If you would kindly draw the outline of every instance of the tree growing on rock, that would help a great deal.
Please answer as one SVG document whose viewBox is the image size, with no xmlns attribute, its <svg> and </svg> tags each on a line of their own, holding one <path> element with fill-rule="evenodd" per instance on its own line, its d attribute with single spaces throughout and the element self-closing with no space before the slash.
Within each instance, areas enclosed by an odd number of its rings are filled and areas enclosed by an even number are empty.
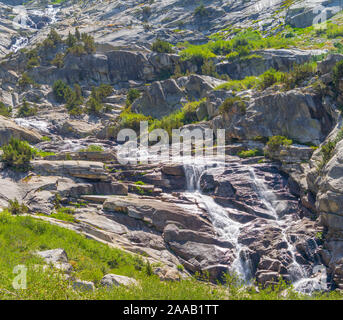
<svg viewBox="0 0 343 320">
<path fill-rule="evenodd" d="M 2 149 L 3 149 L 2 161 L 4 162 L 5 166 L 15 171 L 20 171 L 24 172 L 28 170 L 30 166 L 30 162 L 33 158 L 35 154 L 35 150 L 25 141 L 20 140 L 12 137 L 7 145 L 4 145 Z"/>
</svg>

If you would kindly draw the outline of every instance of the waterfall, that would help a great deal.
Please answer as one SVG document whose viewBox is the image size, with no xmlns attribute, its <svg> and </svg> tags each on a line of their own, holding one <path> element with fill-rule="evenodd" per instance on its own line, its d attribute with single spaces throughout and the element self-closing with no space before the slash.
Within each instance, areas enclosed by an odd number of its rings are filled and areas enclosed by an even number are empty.
<svg viewBox="0 0 343 320">
<path fill-rule="evenodd" d="M 253 167 L 249 167 L 250 174 L 254 188 L 263 204 L 267 209 L 269 213 L 273 215 L 276 219 L 276 222 L 282 230 L 282 236 L 284 240 L 287 244 L 288 249 L 291 254 L 292 258 L 292 263 L 289 268 L 288 271 L 291 277 L 291 280 L 296 291 L 304 293 L 312 293 L 319 288 L 326 290 L 326 284 L 324 285 L 323 277 L 319 277 L 311 278 L 307 270 L 298 263 L 295 256 L 296 250 L 293 244 L 288 240 L 287 233 L 290 227 L 285 227 L 284 223 L 281 219 L 278 213 L 282 211 L 283 207 L 282 206 L 275 195 L 272 190 L 270 190 L 266 184 L 263 179 L 258 178 Z M 319 268 L 321 271 L 323 266 L 318 265 L 314 267 L 314 270 Z"/>
<path fill-rule="evenodd" d="M 241 224 L 231 219 L 226 209 L 215 202 L 212 197 L 202 194 L 200 184 L 202 174 L 208 170 L 205 165 L 193 164 L 184 164 L 184 168 L 187 184 L 187 189 L 186 196 L 195 200 L 201 208 L 206 211 L 218 235 L 218 239 L 230 241 L 236 249 L 236 257 L 230 267 L 230 271 L 239 276 L 244 282 L 248 283 L 253 278 L 251 261 L 246 255 L 245 247 L 239 243 L 238 239 L 241 231 Z M 247 166 L 247 170 L 249 173 L 252 185 L 261 202 L 270 215 L 275 218 L 274 222 L 279 226 L 282 231 L 283 240 L 287 243 L 288 250 L 291 254 L 292 262 L 288 270 L 295 290 L 302 293 L 311 294 L 319 288 L 325 289 L 323 276 L 309 277 L 308 271 L 296 261 L 296 250 L 293 244 L 288 240 L 287 233 L 289 226 L 281 219 L 279 214 L 284 208 L 284 204 L 279 202 L 273 190 L 270 189 L 263 179 L 259 178 L 253 167 Z M 315 269 L 321 266 L 316 266 Z"/>
<path fill-rule="evenodd" d="M 199 205 L 206 210 L 213 226 L 218 234 L 219 239 L 228 241 L 232 243 L 236 249 L 236 257 L 231 266 L 231 271 L 241 278 L 245 282 L 249 282 L 252 276 L 251 271 L 250 263 L 245 254 L 244 247 L 239 243 L 238 239 L 240 232 L 241 224 L 231 219 L 228 214 L 225 208 L 216 203 L 213 197 L 202 194 L 200 190 L 200 180 L 201 176 L 206 170 L 206 165 L 201 165 L 185 164 L 184 167 L 187 184 L 187 189 L 188 191 L 187 196 L 196 200 Z"/>
<path fill-rule="evenodd" d="M 29 13 L 32 14 L 43 17 L 46 17 L 50 19 L 48 25 L 54 24 L 57 20 L 56 16 L 60 9 L 51 5 L 48 5 L 43 12 L 43 10 L 32 10 L 28 11 L 26 17 L 27 23 L 27 27 L 31 28 L 32 29 L 38 29 L 38 27 L 35 22 L 31 19 Z M 23 36 L 19 36 L 19 37 L 14 38 L 11 46 L 9 50 L 10 52 L 14 52 L 15 53 L 29 45 L 30 41 L 28 37 Z"/>
</svg>

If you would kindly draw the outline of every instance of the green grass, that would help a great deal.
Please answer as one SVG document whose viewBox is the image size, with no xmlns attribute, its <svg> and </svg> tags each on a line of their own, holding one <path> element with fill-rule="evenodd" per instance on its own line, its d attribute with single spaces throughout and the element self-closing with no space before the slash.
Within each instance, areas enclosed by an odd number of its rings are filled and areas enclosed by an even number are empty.
<svg viewBox="0 0 343 320">
<path fill-rule="evenodd" d="M 146 263 L 143 258 L 106 245 L 87 238 L 70 230 L 59 227 L 29 216 L 12 216 L 5 210 L 0 216 L 0 299 L 59 300 L 87 299 L 110 300 L 138 300 L 142 299 L 151 300 L 219 300 L 223 299 L 240 300 L 268 300 L 291 299 L 342 299 L 342 295 L 337 292 L 319 294 L 313 297 L 303 296 L 293 292 L 285 283 L 281 282 L 273 288 L 260 289 L 256 291 L 252 286 L 245 290 L 235 276 L 226 276 L 226 285 L 219 285 L 215 286 L 205 281 L 206 277 L 195 276 L 203 281 L 193 279 L 170 282 L 161 282 L 158 277 L 152 274 L 152 265 Z M 67 253 L 70 262 L 74 268 L 73 276 L 80 279 L 94 282 L 96 286 L 95 292 L 82 292 L 72 290 L 70 281 L 61 278 L 58 271 L 35 269 L 35 266 L 44 264 L 42 258 L 35 256 L 34 251 L 56 249 L 63 248 Z M 117 287 L 110 289 L 105 289 L 99 286 L 99 280 L 107 273 L 112 273 L 132 277 L 139 281 L 139 287 Z M 13 289 L 12 282 L 16 276 L 13 272 L 13 268 L 18 265 L 25 265 L 27 269 L 27 289 Z M 285 289 L 289 292 L 289 296 L 284 297 Z M 177 266 L 180 271 L 183 267 Z"/>
<path fill-rule="evenodd" d="M 287 48 L 296 44 L 292 38 L 286 38 L 279 35 L 265 37 L 258 31 L 250 29 L 238 32 L 231 40 L 224 40 L 220 37 L 213 37 L 208 43 L 201 45 L 192 45 L 188 43 L 179 44 L 178 47 L 185 47 L 180 53 L 182 60 L 190 60 L 199 65 L 203 63 L 204 61 L 217 56 L 225 56 L 231 59 L 239 57 L 245 57 L 251 54 L 251 51 L 269 48 L 276 48 L 274 49 Z"/>
<path fill-rule="evenodd" d="M 213 288 L 205 283 L 201 283 L 194 280 L 177 282 L 163 283 L 154 275 L 148 276 L 146 271 L 147 265 L 141 258 L 86 238 L 72 231 L 58 227 L 28 216 L 12 216 L 3 211 L 0 215 L 0 243 L 1 247 L 0 254 L 0 299 L 104 299 L 219 299 L 224 298 L 224 290 Z M 51 275 L 51 272 L 33 271 L 33 265 L 42 264 L 43 260 L 32 253 L 38 250 L 48 250 L 62 247 L 67 252 L 69 260 L 74 268 L 74 276 L 83 280 L 94 281 L 98 289 L 92 293 L 80 293 L 71 289 L 68 282 Z M 111 290 L 98 288 L 99 280 L 107 273 L 113 273 L 133 277 L 139 281 L 142 286 L 128 289 L 122 288 L 115 288 Z M 28 269 L 28 281 L 26 290 L 13 290 L 11 283 L 15 276 L 12 271 L 15 266 L 25 264 Z"/>
<path fill-rule="evenodd" d="M 238 152 L 237 156 L 238 155 L 241 158 L 246 159 L 244 158 L 249 158 L 253 157 L 262 156 L 263 154 L 260 150 L 256 149 L 252 149 L 250 150 L 246 150 Z"/>
<path fill-rule="evenodd" d="M 276 71 L 275 69 L 270 69 L 261 75 L 257 77 L 253 76 L 249 76 L 241 80 L 231 80 L 227 82 L 216 87 L 215 90 L 224 90 L 236 92 L 252 89 L 263 90 L 269 87 L 274 84 L 281 83 L 284 76 L 283 72 Z"/>
</svg>

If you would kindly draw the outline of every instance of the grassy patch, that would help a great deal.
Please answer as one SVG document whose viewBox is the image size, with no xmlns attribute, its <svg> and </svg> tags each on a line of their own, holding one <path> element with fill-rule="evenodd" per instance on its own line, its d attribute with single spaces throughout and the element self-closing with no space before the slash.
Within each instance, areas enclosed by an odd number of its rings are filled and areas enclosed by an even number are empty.
<svg viewBox="0 0 343 320">
<path fill-rule="evenodd" d="M 246 150 L 238 152 L 237 156 L 238 155 L 241 158 L 245 159 L 246 158 L 256 157 L 259 156 L 263 156 L 263 152 L 259 151 L 261 150 L 255 149 L 249 149 L 251 150 Z"/>
</svg>

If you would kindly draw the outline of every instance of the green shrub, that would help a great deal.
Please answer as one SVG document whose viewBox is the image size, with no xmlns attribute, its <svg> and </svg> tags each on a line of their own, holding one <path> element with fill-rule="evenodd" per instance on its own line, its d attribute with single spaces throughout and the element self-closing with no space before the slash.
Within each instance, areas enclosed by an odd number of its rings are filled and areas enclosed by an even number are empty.
<svg viewBox="0 0 343 320">
<path fill-rule="evenodd" d="M 156 39 L 152 46 L 152 51 L 160 53 L 174 53 L 173 46 L 169 43 L 160 39 Z"/>
<path fill-rule="evenodd" d="M 211 47 L 210 49 L 208 45 L 198 45 L 200 46 L 194 45 L 190 45 L 188 44 L 186 48 L 180 52 L 181 60 L 184 61 L 190 61 L 200 67 L 205 63 L 203 62 L 212 58 L 216 57 L 216 54 L 212 52 Z"/>
<path fill-rule="evenodd" d="M 146 121 L 151 122 L 153 118 L 145 116 L 142 114 L 132 113 L 129 108 L 128 108 L 121 113 L 119 119 L 119 127 L 121 128 L 125 128 L 132 129 L 137 132 L 140 130 L 140 122 L 142 121 Z"/>
<path fill-rule="evenodd" d="M 72 94 L 72 89 L 65 83 L 61 80 L 58 80 L 54 82 L 53 87 L 53 93 L 56 101 L 60 103 L 65 103 Z"/>
<path fill-rule="evenodd" d="M 24 99 L 22 104 L 19 108 L 16 116 L 19 117 L 28 117 L 33 116 L 37 114 L 37 109 L 36 107 L 31 105 Z"/>
<path fill-rule="evenodd" d="M 84 50 L 89 54 L 94 53 L 96 50 L 95 41 L 94 43 L 94 38 L 92 36 L 82 32 L 81 39 L 83 42 L 84 46 Z"/>
<path fill-rule="evenodd" d="M 103 104 L 93 97 L 89 97 L 91 98 L 87 101 L 86 106 L 87 106 L 86 110 L 88 114 L 100 115 L 103 109 Z"/>
<path fill-rule="evenodd" d="M 298 86 L 305 80 L 315 75 L 317 71 L 317 63 L 313 62 L 309 62 L 301 65 L 294 65 L 292 70 L 288 73 L 284 73 L 281 81 L 285 84 L 285 88 L 289 90 L 294 88 Z"/>
<path fill-rule="evenodd" d="M 33 57 L 29 59 L 27 63 L 27 69 L 31 69 L 35 67 L 40 65 L 40 62 L 38 57 Z"/>
<path fill-rule="evenodd" d="M 6 117 L 11 117 L 12 113 L 12 107 L 8 106 L 7 106 L 2 102 L 0 102 L 0 115 Z"/>
<path fill-rule="evenodd" d="M 65 42 L 66 42 L 66 43 L 68 47 L 69 48 L 70 48 L 77 44 L 78 40 L 75 35 L 72 35 L 69 30 L 68 36 Z"/>
<path fill-rule="evenodd" d="M 127 92 L 126 106 L 129 107 L 135 100 L 139 98 L 141 94 L 139 90 L 135 89 L 129 89 L 128 94 Z"/>
<path fill-rule="evenodd" d="M 57 53 L 55 57 L 51 62 L 51 64 L 57 67 L 58 68 L 63 68 L 64 64 L 64 55 L 61 53 Z"/>
<path fill-rule="evenodd" d="M 104 102 L 105 99 L 112 94 L 113 90 L 113 87 L 109 85 L 103 84 L 102 84 L 98 87 L 93 87 L 92 89 L 91 96 L 95 99 L 100 102 Z"/>
<path fill-rule="evenodd" d="M 3 151 L 2 160 L 6 166 L 16 171 L 27 171 L 29 168 L 31 159 L 33 159 L 35 152 L 26 141 L 22 141 L 18 139 L 11 138 L 8 144 L 3 146 L 2 149 Z"/>
<path fill-rule="evenodd" d="M 242 98 L 237 96 L 233 97 L 227 98 L 219 108 L 219 112 L 222 114 L 231 112 L 235 106 L 236 107 L 237 107 L 239 112 L 242 114 L 245 114 L 246 110 L 246 104 Z"/>
<path fill-rule="evenodd" d="M 31 77 L 25 72 L 24 72 L 18 82 L 19 87 L 22 89 L 23 89 L 30 85 L 35 85 L 35 83 Z"/>
<path fill-rule="evenodd" d="M 196 110 L 199 108 L 200 104 L 205 103 L 206 98 L 199 101 L 189 102 L 183 106 L 181 110 L 176 111 L 166 116 L 159 120 L 154 119 L 151 123 L 149 130 L 159 129 L 163 129 L 168 132 L 168 133 L 171 138 L 173 129 L 178 129 L 183 126 L 189 124 L 194 123 L 198 121 Z"/>
<path fill-rule="evenodd" d="M 87 113 L 91 114 L 100 115 L 102 111 L 103 111 L 105 106 L 104 107 L 103 103 L 108 96 L 113 92 L 113 88 L 109 85 L 102 84 L 98 87 L 93 87 L 92 89 L 91 96 L 87 102 L 86 107 L 87 105 Z"/>
<path fill-rule="evenodd" d="M 199 6 L 195 8 L 194 15 L 195 16 L 201 17 L 205 17 L 208 16 L 208 11 L 204 5 L 205 4 L 200 4 Z"/>
<path fill-rule="evenodd" d="M 269 87 L 278 82 L 278 79 L 276 75 L 276 70 L 274 69 L 272 69 L 266 72 L 261 76 L 261 80 L 260 87 L 263 91 L 264 90 Z"/>
<path fill-rule="evenodd" d="M 70 115 L 81 115 L 84 111 L 83 107 L 82 106 L 84 99 L 83 99 L 81 87 L 77 84 L 74 85 L 74 90 L 70 90 L 70 92 L 68 97 L 67 98 L 66 104 L 65 106 L 68 111 Z"/>
<path fill-rule="evenodd" d="M 250 76 L 248 77 L 247 77 L 242 80 L 231 80 L 227 82 L 216 87 L 215 90 L 225 90 L 229 91 L 231 90 L 234 92 L 241 91 L 254 88 L 258 86 L 260 82 L 259 77 Z"/>
<path fill-rule="evenodd" d="M 277 151 L 279 150 L 281 146 L 289 146 L 293 144 L 293 141 L 283 136 L 274 136 L 270 137 L 267 143 L 268 149 L 271 151 Z"/>
<path fill-rule="evenodd" d="M 216 72 L 216 68 L 214 62 L 211 60 L 205 60 L 201 68 L 201 73 L 204 75 L 206 75 L 218 78 L 220 77 L 218 73 Z"/>
<path fill-rule="evenodd" d="M 27 213 L 29 211 L 27 206 L 23 204 L 20 204 L 16 197 L 14 200 L 9 200 L 9 205 L 7 209 L 10 214 L 14 215 L 18 215 Z"/>
<path fill-rule="evenodd" d="M 74 45 L 74 46 L 67 49 L 67 53 L 69 53 L 76 56 L 81 56 L 87 53 L 86 52 L 86 51 L 83 45 L 81 44 L 76 44 L 78 45 Z"/>
<path fill-rule="evenodd" d="M 58 44 L 62 43 L 62 39 L 60 35 L 52 28 L 46 39 L 42 42 L 44 48 L 47 49 L 55 48 Z"/>
</svg>

